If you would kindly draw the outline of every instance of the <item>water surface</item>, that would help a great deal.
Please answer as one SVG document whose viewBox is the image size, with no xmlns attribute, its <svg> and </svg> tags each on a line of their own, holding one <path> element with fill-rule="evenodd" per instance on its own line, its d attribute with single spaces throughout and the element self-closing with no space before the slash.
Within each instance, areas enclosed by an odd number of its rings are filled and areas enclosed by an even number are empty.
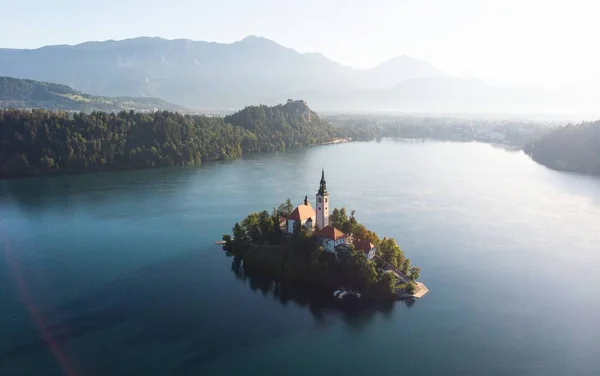
<svg viewBox="0 0 600 376">
<path fill-rule="evenodd" d="M 290 151 L 286 153 L 254 155 L 237 161 L 207 164 L 199 169 L 169 169 L 32 179 L 0 183 L 0 375 L 229 375 L 330 375 L 401 374 L 440 375 L 472 374 L 499 375 L 600 375 L 600 297 L 600 179 L 552 171 L 531 161 L 524 154 L 477 143 L 403 142 L 385 141 L 331 145 Z M 373 307 L 357 312 L 338 311 L 327 294 L 246 277 L 213 243 L 249 212 L 273 207 L 288 197 L 299 204 L 306 194 L 314 198 L 323 166 L 333 206 L 355 208 L 358 219 L 381 235 L 394 237 L 417 266 L 431 292 L 418 302 Z"/>
</svg>

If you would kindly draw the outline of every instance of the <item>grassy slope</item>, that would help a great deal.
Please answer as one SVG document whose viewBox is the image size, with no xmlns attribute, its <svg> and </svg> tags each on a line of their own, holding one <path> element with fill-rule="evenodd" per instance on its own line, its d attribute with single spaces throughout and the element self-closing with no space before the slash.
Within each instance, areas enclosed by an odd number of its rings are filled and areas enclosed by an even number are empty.
<svg viewBox="0 0 600 376">
<path fill-rule="evenodd" d="M 184 108 L 157 98 L 111 97 L 96 96 L 82 93 L 73 89 L 68 86 L 25 79 L 19 79 L 8 77 L 0 77 L 0 108 L 40 108 L 69 111 L 116 111 L 133 109 L 139 111 L 170 110 L 168 111 L 189 112 Z"/>
</svg>

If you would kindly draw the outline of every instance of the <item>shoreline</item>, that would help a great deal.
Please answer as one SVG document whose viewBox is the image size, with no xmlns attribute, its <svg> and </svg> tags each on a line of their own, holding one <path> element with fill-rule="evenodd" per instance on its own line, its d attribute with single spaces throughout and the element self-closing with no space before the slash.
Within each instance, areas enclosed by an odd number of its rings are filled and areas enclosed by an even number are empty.
<svg viewBox="0 0 600 376">
<path fill-rule="evenodd" d="M 335 140 L 322 143 L 311 145 L 314 146 L 327 145 L 343 143 L 347 143 L 352 141 L 352 138 L 348 137 L 344 138 L 335 139 Z"/>
<path fill-rule="evenodd" d="M 403 291 L 396 292 L 396 297 L 397 295 L 398 300 L 409 299 L 413 298 L 414 299 L 419 299 L 421 298 L 429 292 L 429 289 L 426 287 L 424 283 L 420 282 L 415 282 L 415 283 L 417 287 L 414 293 L 413 294 L 407 293 Z"/>
</svg>

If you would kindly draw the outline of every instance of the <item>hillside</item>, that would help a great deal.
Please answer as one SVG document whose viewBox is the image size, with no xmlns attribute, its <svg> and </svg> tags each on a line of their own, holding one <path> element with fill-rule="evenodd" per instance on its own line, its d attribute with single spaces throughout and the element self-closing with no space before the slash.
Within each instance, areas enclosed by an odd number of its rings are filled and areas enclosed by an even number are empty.
<svg viewBox="0 0 600 376">
<path fill-rule="evenodd" d="M 0 108 L 41 108 L 54 110 L 91 112 L 92 111 L 119 111 L 123 110 L 152 111 L 158 110 L 187 111 L 183 107 L 177 106 L 157 98 L 113 97 L 102 97 L 82 93 L 73 89 L 68 86 L 45 82 L 7 77 L 0 77 Z"/>
<path fill-rule="evenodd" d="M 302 100 L 288 100 L 286 104 L 271 107 L 263 105 L 248 107 L 234 114 L 225 117 L 225 122 L 245 129 L 255 134 L 263 135 L 263 150 L 285 150 L 285 148 L 321 143 L 339 135 L 336 129 L 323 120 L 307 106 L 306 102 Z"/>
<path fill-rule="evenodd" d="M 53 112 L 44 110 L 0 110 L 0 178 L 14 178 L 67 173 L 95 172 L 173 166 L 198 165 L 206 161 L 237 158 L 246 153 L 277 150 L 326 142 L 337 136 L 336 129 L 324 122 L 302 101 L 291 102 L 273 107 L 249 107 L 226 118 L 190 115 L 168 112 L 143 113 L 131 111 L 115 113 L 94 112 L 90 114 L 80 113 Z"/>
<path fill-rule="evenodd" d="M 61 83 L 87 93 L 110 96 L 142 96 L 157 97 L 193 108 L 240 108 L 249 103 L 272 103 L 279 98 L 298 97 L 295 93 L 311 90 L 336 90 L 385 89 L 408 79 L 445 76 L 442 72 L 427 62 L 404 56 L 394 58 L 371 69 L 356 69 L 341 65 L 317 53 L 300 53 L 265 38 L 250 36 L 242 40 L 228 44 L 180 39 L 168 40 L 157 38 L 137 38 L 118 41 L 88 42 L 72 46 L 64 45 L 48 46 L 32 50 L 0 49 L 0 75 Z M 314 105 L 312 98 L 304 98 Z"/>
<path fill-rule="evenodd" d="M 553 169 L 596 175 L 600 175 L 600 121 L 585 123 L 577 125 L 570 125 L 556 129 L 546 134 L 536 141 L 531 143 L 525 147 L 525 152 L 533 159 L 537 162 Z"/>
</svg>

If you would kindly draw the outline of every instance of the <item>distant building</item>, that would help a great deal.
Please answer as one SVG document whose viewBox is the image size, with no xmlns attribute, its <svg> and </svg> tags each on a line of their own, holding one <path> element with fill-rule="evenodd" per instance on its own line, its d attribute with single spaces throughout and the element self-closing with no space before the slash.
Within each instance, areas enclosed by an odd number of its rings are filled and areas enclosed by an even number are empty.
<svg viewBox="0 0 600 376">
<path fill-rule="evenodd" d="M 290 215 L 287 220 L 287 233 L 294 233 L 294 227 L 296 224 L 296 222 L 300 222 L 300 225 L 308 229 L 312 229 L 314 226 L 316 218 L 316 214 L 314 210 L 308 201 L 308 197 L 306 195 L 305 198 L 304 203 L 295 208 Z"/>
<path fill-rule="evenodd" d="M 324 169 L 322 169 L 322 174 L 319 189 L 316 195 L 316 206 L 317 210 L 316 223 L 318 229 L 322 229 L 329 225 L 329 195 L 327 191 L 326 183 L 324 175 Z"/>
<path fill-rule="evenodd" d="M 318 234 L 321 240 L 321 244 L 326 252 L 334 252 L 336 246 L 346 244 L 348 236 L 341 231 L 330 225 L 329 225 L 318 231 Z"/>
<path fill-rule="evenodd" d="M 363 251 L 369 260 L 373 259 L 375 256 L 376 252 L 376 248 L 373 244 L 366 240 L 354 240 L 353 244 L 354 244 L 355 249 L 358 250 Z"/>
<path fill-rule="evenodd" d="M 298 222 L 306 229 L 314 229 L 316 234 L 320 240 L 321 245 L 326 252 L 347 251 L 351 250 L 350 245 L 351 243 L 356 250 L 363 251 L 369 260 L 373 259 L 376 252 L 376 248 L 373 244 L 366 240 L 354 239 L 349 235 L 329 224 L 329 210 L 330 198 L 327 187 L 323 168 L 319 188 L 316 195 L 316 212 L 309 203 L 307 195 L 305 196 L 304 203 L 295 208 L 288 218 L 282 217 L 279 218 L 280 228 L 289 234 L 294 234 L 294 228 Z"/>
</svg>

